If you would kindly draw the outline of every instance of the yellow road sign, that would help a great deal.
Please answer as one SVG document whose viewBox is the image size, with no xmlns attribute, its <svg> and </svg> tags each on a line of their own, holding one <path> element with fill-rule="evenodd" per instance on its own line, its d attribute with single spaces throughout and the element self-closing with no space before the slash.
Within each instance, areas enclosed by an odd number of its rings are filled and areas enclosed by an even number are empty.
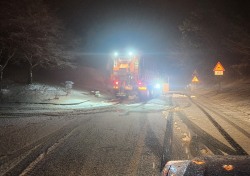
<svg viewBox="0 0 250 176">
<path fill-rule="evenodd" d="M 213 70 L 214 72 L 219 71 L 225 71 L 225 70 L 221 63 L 219 61 L 214 68 Z"/>
<path fill-rule="evenodd" d="M 196 76 L 194 76 L 192 80 L 193 83 L 198 83 L 199 81 L 198 77 Z"/>
<path fill-rule="evenodd" d="M 223 75 L 223 71 L 214 71 L 214 74 L 219 76 L 222 75 Z"/>
</svg>

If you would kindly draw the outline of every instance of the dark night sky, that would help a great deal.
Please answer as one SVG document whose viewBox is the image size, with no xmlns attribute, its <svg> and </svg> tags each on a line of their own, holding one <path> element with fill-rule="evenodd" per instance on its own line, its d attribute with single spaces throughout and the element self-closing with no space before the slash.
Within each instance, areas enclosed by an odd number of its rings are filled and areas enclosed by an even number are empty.
<svg viewBox="0 0 250 176">
<path fill-rule="evenodd" d="M 48 1 L 57 11 L 60 17 L 64 22 L 67 29 L 71 31 L 77 38 L 81 39 L 79 52 L 90 54 L 85 56 L 94 59 L 98 54 L 108 58 L 110 53 L 117 50 L 121 50 L 125 51 L 129 49 L 141 52 L 145 57 L 158 60 L 162 68 L 166 68 L 172 71 L 184 69 L 183 74 L 186 70 L 190 71 L 197 67 L 191 60 L 188 68 L 178 66 L 189 65 L 183 61 L 183 56 L 180 52 L 179 47 L 179 42 L 181 35 L 178 27 L 187 16 L 194 10 L 211 8 L 229 15 L 240 15 L 248 19 L 249 1 L 235 1 L 223 0 L 219 1 L 197 0 L 132 0 L 101 0 L 97 1 L 91 0 L 54 0 L 53 2 Z M 197 51 L 192 51 L 192 57 L 207 57 Z M 211 60 L 211 66 L 216 59 L 216 58 Z"/>
<path fill-rule="evenodd" d="M 57 4 L 57 7 L 68 28 L 69 28 L 75 33 L 82 37 L 84 48 L 89 51 L 89 50 L 103 52 L 116 49 L 129 47 L 141 50 L 141 51 L 146 52 L 164 51 L 169 48 L 174 46 L 178 43 L 174 40 L 180 35 L 178 31 L 178 24 L 181 22 L 185 8 L 188 9 L 186 3 L 183 7 L 178 3 L 174 1 L 144 1 L 140 0 L 130 1 L 119 1 L 105 0 L 97 2 L 97 1 L 75 0 L 75 1 L 64 0 Z"/>
<path fill-rule="evenodd" d="M 191 0 L 187 1 L 179 0 L 118 0 L 101 0 L 97 1 L 89 0 L 53 0 L 52 4 L 57 8 L 60 15 L 64 21 L 67 27 L 84 39 L 84 45 L 90 49 L 104 50 L 111 49 L 115 47 L 123 47 L 133 45 L 147 51 L 154 50 L 163 50 L 174 45 L 180 34 L 178 27 L 182 21 L 190 12 L 199 8 L 214 8 L 219 11 L 232 11 L 232 13 L 244 13 L 248 12 L 248 9 L 246 1 L 237 1 L 223 0 L 219 1 L 197 0 Z"/>
</svg>

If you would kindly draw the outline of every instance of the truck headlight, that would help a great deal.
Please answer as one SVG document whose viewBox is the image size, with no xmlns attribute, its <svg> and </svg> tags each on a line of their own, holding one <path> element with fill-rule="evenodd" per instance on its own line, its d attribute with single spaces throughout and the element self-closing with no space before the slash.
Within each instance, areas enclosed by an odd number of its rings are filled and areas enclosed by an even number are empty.
<svg viewBox="0 0 250 176">
<path fill-rule="evenodd" d="M 158 82 L 157 84 L 155 84 L 154 88 L 159 89 L 161 88 L 161 86 Z"/>
</svg>

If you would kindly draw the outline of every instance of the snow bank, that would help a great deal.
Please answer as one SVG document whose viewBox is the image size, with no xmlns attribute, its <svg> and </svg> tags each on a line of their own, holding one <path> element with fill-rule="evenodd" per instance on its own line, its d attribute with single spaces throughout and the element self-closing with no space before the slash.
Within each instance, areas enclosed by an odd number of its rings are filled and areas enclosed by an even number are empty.
<svg viewBox="0 0 250 176">
<path fill-rule="evenodd" d="M 55 96 L 61 96 L 65 95 L 65 92 L 63 87 L 59 87 L 51 86 L 44 84 L 40 84 L 37 83 L 28 85 L 23 85 L 15 84 L 9 85 L 8 89 L 5 90 L 1 95 L 1 101 L 2 103 L 13 102 L 43 102 L 47 100 L 54 99 L 57 97 Z"/>
<path fill-rule="evenodd" d="M 221 86 L 221 90 L 219 90 L 219 86 L 215 85 L 212 87 L 201 88 L 194 91 L 194 93 L 196 93 L 200 95 L 215 101 L 219 103 L 217 104 L 222 104 L 227 106 L 228 107 L 232 107 L 247 114 L 250 114 L 250 80 L 239 80 L 232 82 L 228 83 L 224 83 L 222 82 Z"/>
</svg>

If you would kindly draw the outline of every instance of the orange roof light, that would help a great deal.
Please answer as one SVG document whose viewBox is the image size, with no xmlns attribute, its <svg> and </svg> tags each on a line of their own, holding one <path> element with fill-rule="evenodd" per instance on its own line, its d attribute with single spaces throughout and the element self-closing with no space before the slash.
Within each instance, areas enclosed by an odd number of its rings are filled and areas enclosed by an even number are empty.
<svg viewBox="0 0 250 176">
<path fill-rule="evenodd" d="M 192 162 L 198 165 L 206 164 L 205 163 L 205 161 L 201 160 L 193 160 Z"/>
<path fill-rule="evenodd" d="M 223 165 L 223 168 L 227 171 L 232 171 L 234 168 L 234 166 L 232 165 Z"/>
</svg>

